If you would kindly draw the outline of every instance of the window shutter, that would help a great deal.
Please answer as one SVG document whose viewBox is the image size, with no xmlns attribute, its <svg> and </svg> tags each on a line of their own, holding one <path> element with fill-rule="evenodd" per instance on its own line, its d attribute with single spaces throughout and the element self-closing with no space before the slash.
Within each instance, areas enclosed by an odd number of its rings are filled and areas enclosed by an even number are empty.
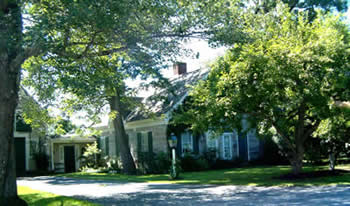
<svg viewBox="0 0 350 206">
<path fill-rule="evenodd" d="M 193 139 L 192 137 L 193 143 L 193 150 L 195 154 L 199 154 L 199 139 L 200 139 L 199 135 L 193 135 Z"/>
<path fill-rule="evenodd" d="M 141 133 L 137 133 L 137 154 L 140 154 L 142 150 L 142 149 L 141 146 L 142 148 L 141 142 L 142 134 Z"/>
<path fill-rule="evenodd" d="M 150 132 L 152 131 L 148 132 L 148 152 L 151 154 L 153 154 L 153 141 L 152 132 Z"/>
<path fill-rule="evenodd" d="M 105 154 L 108 155 L 109 155 L 109 137 L 106 137 L 105 140 Z"/>
</svg>

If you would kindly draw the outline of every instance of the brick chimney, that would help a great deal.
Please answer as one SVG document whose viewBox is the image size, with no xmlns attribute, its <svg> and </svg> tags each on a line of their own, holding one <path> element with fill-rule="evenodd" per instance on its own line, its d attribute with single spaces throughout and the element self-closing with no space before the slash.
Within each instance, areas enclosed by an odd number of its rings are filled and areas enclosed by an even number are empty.
<svg viewBox="0 0 350 206">
<path fill-rule="evenodd" d="M 182 62 L 175 62 L 173 66 L 174 75 L 179 75 L 186 74 L 187 72 L 187 64 Z"/>
</svg>

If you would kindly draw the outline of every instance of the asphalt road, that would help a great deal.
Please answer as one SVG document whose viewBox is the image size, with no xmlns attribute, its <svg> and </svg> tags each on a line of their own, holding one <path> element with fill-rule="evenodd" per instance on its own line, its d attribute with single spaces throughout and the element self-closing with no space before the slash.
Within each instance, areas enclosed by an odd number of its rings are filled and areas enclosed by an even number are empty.
<svg viewBox="0 0 350 206">
<path fill-rule="evenodd" d="M 17 181 L 18 185 L 31 187 L 31 188 L 56 194 L 86 200 L 104 205 L 153 205 L 199 205 L 203 206 L 208 205 L 286 205 L 298 205 L 303 206 L 310 205 L 314 206 L 325 205 L 350 205 L 350 186 L 344 186 L 291 187 L 266 187 L 244 186 L 232 186 L 198 185 L 168 184 L 142 183 L 132 183 L 109 181 L 84 180 L 58 177 L 35 177 L 33 178 L 21 178 Z"/>
</svg>

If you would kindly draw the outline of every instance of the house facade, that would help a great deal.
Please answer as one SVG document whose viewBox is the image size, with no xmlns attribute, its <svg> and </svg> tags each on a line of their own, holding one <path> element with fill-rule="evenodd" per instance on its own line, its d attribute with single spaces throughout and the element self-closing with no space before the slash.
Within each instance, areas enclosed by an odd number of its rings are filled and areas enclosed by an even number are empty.
<svg viewBox="0 0 350 206">
<path fill-rule="evenodd" d="M 31 172 L 37 169 L 35 158 L 36 153 L 41 149 L 42 149 L 44 153 L 48 154 L 48 148 L 44 146 L 46 146 L 46 138 L 41 136 L 41 132 L 37 129 L 33 129 L 30 125 L 25 123 L 22 117 L 22 110 L 25 104 L 32 104 L 38 106 L 34 99 L 27 93 L 25 89 L 21 87 L 19 91 L 19 103 L 16 109 L 15 115 L 16 119 L 14 126 L 14 143 L 15 147 L 16 169 L 16 175 L 22 175 L 27 172 Z M 45 130 L 45 128 L 42 129 Z"/>
<path fill-rule="evenodd" d="M 162 152 L 169 153 L 168 138 L 172 132 L 170 128 L 172 111 L 183 103 L 187 96 L 189 91 L 189 87 L 194 85 L 200 80 L 207 78 L 208 71 L 201 69 L 191 72 L 187 72 L 186 64 L 181 63 L 174 66 L 174 76 L 170 81 L 173 91 L 155 91 L 155 94 L 144 98 L 142 103 L 145 105 L 146 110 L 137 109 L 129 114 L 125 119 L 125 127 L 129 140 L 130 149 L 133 157 L 137 162 L 139 152 L 146 152 L 157 153 Z M 186 129 L 175 131 L 178 140 L 177 153 L 182 156 L 188 153 L 195 155 L 202 155 L 206 152 L 211 151 L 215 151 L 217 158 L 230 161 L 238 159 L 249 161 L 259 158 L 261 153 L 261 143 L 257 137 L 255 129 L 249 129 L 246 121 L 242 121 L 243 132 L 231 131 L 226 131 L 220 135 L 210 131 L 204 131 L 199 134 L 193 133 L 190 129 Z M 98 129 L 102 130 L 102 145 L 108 148 L 108 152 L 104 154 L 115 157 L 119 156 L 116 146 L 118 143 L 115 137 L 113 125 L 111 123 L 104 126 L 100 126 Z M 157 100 L 159 96 L 164 97 L 161 101 Z"/>
</svg>

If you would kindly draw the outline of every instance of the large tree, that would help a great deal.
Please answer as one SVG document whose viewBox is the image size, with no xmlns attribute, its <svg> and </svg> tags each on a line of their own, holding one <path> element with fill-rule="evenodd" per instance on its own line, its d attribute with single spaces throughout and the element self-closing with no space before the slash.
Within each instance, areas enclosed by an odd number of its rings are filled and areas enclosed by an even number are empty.
<svg viewBox="0 0 350 206">
<path fill-rule="evenodd" d="M 31 59 L 24 65 L 28 72 L 27 83 L 34 87 L 41 99 L 56 99 L 57 90 L 66 94 L 64 101 L 70 106 L 80 109 L 90 109 L 91 113 L 99 113 L 105 104 L 109 104 L 117 141 L 116 147 L 120 155 L 124 173 L 131 174 L 136 174 L 135 164 L 131 155 L 123 123 L 123 116 L 125 108 L 122 108 L 122 102 L 125 96 L 125 79 L 140 77 L 144 79 L 151 77 L 157 79 L 161 78 L 159 71 L 169 59 L 176 54 L 182 53 L 179 41 L 198 33 L 191 31 L 183 12 L 176 1 L 144 1 L 102 2 L 98 4 L 84 3 L 79 4 L 72 2 L 49 3 L 50 8 L 56 8 L 55 12 L 47 15 L 56 22 L 67 22 L 81 20 L 73 15 L 64 16 L 66 13 L 73 12 L 84 17 L 84 22 L 80 22 L 73 31 L 72 26 L 59 28 L 50 28 L 51 38 L 59 38 L 63 34 L 68 35 L 58 45 L 56 50 L 50 50 L 50 53 L 45 53 L 38 57 Z M 68 96 L 72 98 L 67 102 Z M 94 21 L 99 18 L 104 20 Z M 182 25 L 186 24 L 187 28 Z"/>
<path fill-rule="evenodd" d="M 194 107 L 184 114 L 182 119 L 191 121 L 194 128 L 223 128 L 229 125 L 233 128 L 240 128 L 242 119 L 248 115 L 248 119 L 259 124 L 252 125 L 265 130 L 272 129 L 281 139 L 283 149 L 292 166 L 293 173 L 297 174 L 301 172 L 304 152 L 304 143 L 315 131 L 323 119 L 338 114 L 332 110 L 336 100 L 346 100 L 349 94 L 349 63 L 349 40 L 348 27 L 337 17 L 321 14 L 310 23 L 308 15 L 302 12 L 295 14 L 289 12 L 290 8 L 280 5 L 275 9 L 267 14 L 254 16 L 254 21 L 249 20 L 242 30 L 247 35 L 248 42 L 235 44 L 224 57 L 220 58 L 212 65 L 212 69 L 207 80 L 199 84 L 192 93 L 192 99 Z"/>
<path fill-rule="evenodd" d="M 56 90 L 56 81 L 59 77 L 61 68 L 75 64 L 83 65 L 79 69 L 90 69 L 91 62 L 88 58 L 103 57 L 122 57 L 126 59 L 133 54 L 151 53 L 157 50 L 161 54 L 173 49 L 176 42 L 171 38 L 178 35 L 183 36 L 189 35 L 187 27 L 180 23 L 188 20 L 181 14 L 185 11 L 178 8 L 177 1 L 143 1 L 131 0 L 109 1 L 55 1 L 49 0 L 35 1 L 5 0 L 0 2 L 0 121 L 1 125 L 0 132 L 0 205 L 17 205 L 10 201 L 18 201 L 15 175 L 13 130 L 14 114 L 18 99 L 18 91 L 21 73 L 21 66 L 29 57 L 39 57 L 44 61 L 54 61 L 59 67 L 51 67 L 40 74 L 42 91 Z M 62 76 L 69 75 L 68 69 L 61 69 Z M 117 89 L 112 97 L 118 97 Z M 153 39 L 162 39 L 159 44 Z M 73 73 L 78 70 L 71 69 Z M 53 93 L 48 91 L 48 95 Z"/>
</svg>

